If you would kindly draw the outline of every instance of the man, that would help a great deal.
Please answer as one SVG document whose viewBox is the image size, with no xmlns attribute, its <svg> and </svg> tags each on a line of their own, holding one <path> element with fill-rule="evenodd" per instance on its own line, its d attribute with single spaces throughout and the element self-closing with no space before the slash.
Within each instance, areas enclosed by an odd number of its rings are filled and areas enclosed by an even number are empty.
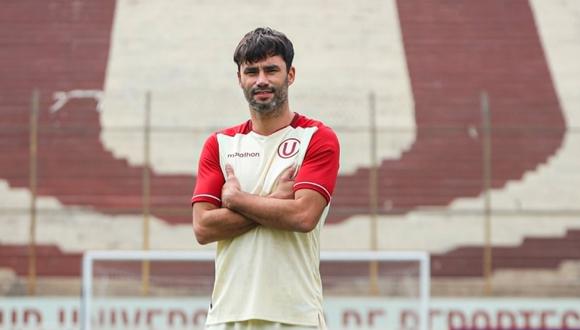
<svg viewBox="0 0 580 330">
<path fill-rule="evenodd" d="M 288 100 L 288 88 L 294 81 L 296 73 L 292 63 L 294 54 L 293 45 L 284 34 L 269 28 L 257 28 L 244 36 L 235 50 L 234 60 L 238 68 L 238 81 L 249 104 L 250 120 L 241 124 L 213 134 L 206 141 L 200 157 L 196 187 L 192 198 L 194 233 L 199 243 L 204 244 L 217 241 L 216 277 L 206 325 L 207 329 L 325 329 L 322 306 L 322 288 L 319 271 L 319 234 L 327 213 L 339 166 L 339 144 L 336 136 L 331 129 L 320 122 L 291 111 Z"/>
</svg>

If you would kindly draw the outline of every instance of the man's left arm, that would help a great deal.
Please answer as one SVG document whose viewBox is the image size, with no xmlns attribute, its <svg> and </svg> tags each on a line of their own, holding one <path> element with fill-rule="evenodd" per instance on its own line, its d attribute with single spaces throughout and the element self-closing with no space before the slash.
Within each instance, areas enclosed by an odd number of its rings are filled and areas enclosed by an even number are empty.
<svg viewBox="0 0 580 330">
<path fill-rule="evenodd" d="M 290 178 L 287 171 L 281 177 L 281 183 L 285 185 L 292 179 L 294 195 L 283 198 L 276 198 L 253 195 L 241 191 L 239 183 L 231 166 L 226 165 L 226 178 L 222 191 L 223 206 L 242 214 L 265 226 L 278 229 L 302 232 L 309 232 L 315 228 L 325 208 L 330 201 L 338 172 L 339 162 L 339 145 L 337 137 L 331 129 L 323 126 L 313 137 L 310 144 L 296 178 Z"/>
<path fill-rule="evenodd" d="M 326 199 L 319 193 L 313 190 L 307 189 L 302 189 L 295 191 L 293 199 L 281 199 L 273 197 L 265 197 L 251 194 L 241 191 L 239 184 L 231 166 L 226 165 L 226 182 L 222 191 L 222 198 L 223 206 L 252 219 L 262 225 L 276 229 L 301 232 L 310 232 L 315 228 L 327 203 Z"/>
</svg>

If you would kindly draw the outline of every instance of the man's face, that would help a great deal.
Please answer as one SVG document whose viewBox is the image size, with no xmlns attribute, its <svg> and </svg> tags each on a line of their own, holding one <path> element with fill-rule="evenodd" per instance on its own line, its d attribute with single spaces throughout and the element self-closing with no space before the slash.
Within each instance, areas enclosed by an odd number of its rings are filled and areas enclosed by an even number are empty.
<svg viewBox="0 0 580 330">
<path fill-rule="evenodd" d="M 295 72 L 294 66 L 287 70 L 285 62 L 281 56 L 275 55 L 255 63 L 245 63 L 241 65 L 238 74 L 239 83 L 250 106 L 250 108 L 260 113 L 270 113 L 280 108 L 287 100 L 287 96 L 288 86 L 292 84 L 294 80 Z"/>
</svg>

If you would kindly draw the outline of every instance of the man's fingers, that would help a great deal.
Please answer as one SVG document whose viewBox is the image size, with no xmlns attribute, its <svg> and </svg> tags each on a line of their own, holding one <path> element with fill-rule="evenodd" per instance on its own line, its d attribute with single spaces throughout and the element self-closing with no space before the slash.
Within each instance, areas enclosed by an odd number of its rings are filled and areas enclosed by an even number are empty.
<svg viewBox="0 0 580 330">
<path fill-rule="evenodd" d="M 292 165 L 291 165 L 283 171 L 280 177 L 280 179 L 286 180 L 290 180 L 293 178 L 294 172 L 296 168 L 294 164 Z"/>
<path fill-rule="evenodd" d="M 226 175 L 226 179 L 229 179 L 235 177 L 235 174 L 233 168 L 230 164 L 226 164 L 225 167 Z"/>
</svg>

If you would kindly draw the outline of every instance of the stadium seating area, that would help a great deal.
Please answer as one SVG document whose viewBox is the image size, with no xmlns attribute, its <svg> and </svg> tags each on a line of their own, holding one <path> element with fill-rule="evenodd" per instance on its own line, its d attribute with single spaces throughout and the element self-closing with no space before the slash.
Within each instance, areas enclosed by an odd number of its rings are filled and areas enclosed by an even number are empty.
<svg viewBox="0 0 580 330">
<path fill-rule="evenodd" d="M 325 249 L 369 249 L 371 235 L 376 234 L 381 250 L 421 249 L 431 252 L 434 293 L 440 295 L 481 294 L 483 255 L 483 137 L 480 92 L 486 90 L 490 99 L 492 134 L 491 143 L 494 279 L 500 294 L 580 294 L 580 285 L 574 291 L 531 285 L 539 280 L 531 273 L 544 270 L 565 283 L 571 272 L 580 275 L 580 195 L 573 189 L 580 184 L 580 118 L 576 112 L 580 107 L 580 66 L 570 59 L 580 58 L 580 46 L 570 27 L 580 24 L 580 5 L 572 0 L 555 3 L 522 0 L 440 3 L 415 0 L 353 2 L 341 0 L 332 5 L 297 1 L 290 12 L 282 12 L 283 2 L 274 1 L 254 17 L 251 4 L 226 4 L 236 8 L 229 13 L 219 10 L 225 0 L 192 6 L 184 0 L 169 5 L 161 1 L 22 1 L 6 4 L 0 15 L 0 40 L 3 50 L 0 60 L 0 176 L 0 273 L 23 278 L 28 273 L 29 125 L 32 90 L 38 89 L 41 94 L 38 141 L 38 190 L 37 269 L 39 278 L 56 278 L 63 284 L 54 289 L 73 294 L 66 280 L 78 281 L 82 251 L 90 249 L 140 249 L 143 172 L 151 177 L 152 248 L 212 249 L 195 245 L 191 232 L 189 199 L 195 180 L 196 157 L 207 134 L 215 128 L 235 124 L 246 117 L 230 57 L 242 33 L 264 23 L 286 32 L 296 42 L 298 79 L 291 92 L 294 110 L 322 119 L 336 129 L 342 144 L 342 167 L 321 243 Z M 368 130 L 368 92 L 376 92 L 379 130 L 379 232 L 369 233 L 369 173 Z M 152 90 L 152 158 L 150 167 L 143 167 L 143 102 L 145 90 Z M 527 279 L 528 290 L 509 291 L 504 283 L 513 283 L 514 273 Z M 23 293 L 13 288 L 0 286 L 0 294 Z M 66 103 L 58 103 L 60 92 L 69 92 Z M 449 285 L 449 281 L 464 281 L 465 285 Z M 329 26 L 318 26 L 322 17 Z M 81 94 L 72 91 L 105 91 Z"/>
</svg>

